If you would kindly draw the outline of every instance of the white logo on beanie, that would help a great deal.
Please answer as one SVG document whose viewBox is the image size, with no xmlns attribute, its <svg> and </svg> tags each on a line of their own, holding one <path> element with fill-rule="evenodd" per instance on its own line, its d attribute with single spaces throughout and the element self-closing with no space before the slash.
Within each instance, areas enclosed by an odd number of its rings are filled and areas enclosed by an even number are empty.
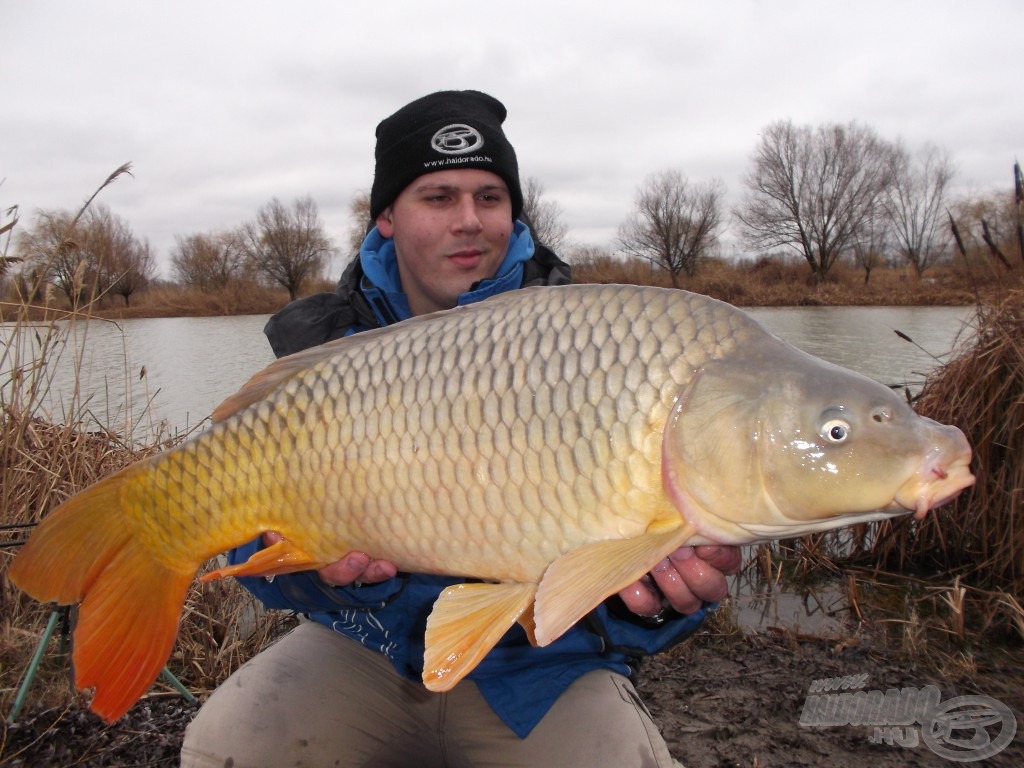
<svg viewBox="0 0 1024 768">
<path fill-rule="evenodd" d="M 432 136 L 431 143 L 433 149 L 443 154 L 452 155 L 459 155 L 474 151 L 482 147 L 484 143 L 482 135 L 474 128 L 465 124 L 453 124 L 443 127 Z"/>
</svg>

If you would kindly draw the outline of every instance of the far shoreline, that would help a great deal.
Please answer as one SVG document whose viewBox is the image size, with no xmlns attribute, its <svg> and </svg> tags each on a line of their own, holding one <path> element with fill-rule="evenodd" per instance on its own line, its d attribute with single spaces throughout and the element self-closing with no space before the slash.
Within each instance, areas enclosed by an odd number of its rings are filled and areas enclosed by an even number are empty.
<svg viewBox="0 0 1024 768">
<path fill-rule="evenodd" d="M 862 273 L 849 271 L 838 274 L 835 279 L 817 284 L 807 278 L 806 268 L 784 266 L 767 274 L 728 267 L 707 269 L 692 278 L 682 279 L 678 288 L 710 296 L 743 309 L 771 307 L 914 307 L 971 307 L 997 303 L 1009 292 L 1020 289 L 1019 273 L 1010 273 L 1014 279 L 975 281 L 951 268 L 933 270 L 936 276 L 920 279 L 908 276 L 906 270 L 879 270 L 865 286 Z M 286 291 L 263 286 L 236 284 L 213 292 L 164 283 L 139 293 L 128 306 L 119 306 L 120 296 L 106 296 L 76 311 L 66 301 L 26 304 L 15 301 L 0 302 L 0 322 L 44 322 L 54 320 L 89 318 L 108 321 L 184 317 L 218 317 L 273 314 L 291 302 Z M 576 283 L 628 284 L 672 287 L 667 276 L 643 274 L 624 268 L 618 275 L 578 266 L 573 268 Z M 321 279 L 298 297 L 335 290 L 333 283 Z"/>
</svg>

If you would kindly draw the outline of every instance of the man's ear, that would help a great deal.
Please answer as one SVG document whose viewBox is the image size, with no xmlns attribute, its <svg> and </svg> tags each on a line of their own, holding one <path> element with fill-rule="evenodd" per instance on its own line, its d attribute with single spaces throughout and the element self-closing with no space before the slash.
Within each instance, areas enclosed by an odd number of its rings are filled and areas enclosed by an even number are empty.
<svg viewBox="0 0 1024 768">
<path fill-rule="evenodd" d="M 394 228 L 392 220 L 392 208 L 389 206 L 380 213 L 376 219 L 376 225 L 381 235 L 386 238 L 392 238 L 394 234 Z"/>
</svg>

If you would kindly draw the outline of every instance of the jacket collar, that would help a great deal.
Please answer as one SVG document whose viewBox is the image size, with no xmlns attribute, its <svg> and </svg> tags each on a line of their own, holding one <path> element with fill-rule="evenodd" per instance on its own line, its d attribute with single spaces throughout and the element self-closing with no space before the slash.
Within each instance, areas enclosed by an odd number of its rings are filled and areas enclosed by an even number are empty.
<svg viewBox="0 0 1024 768">
<path fill-rule="evenodd" d="M 369 302 L 381 325 L 389 325 L 412 316 L 407 297 L 402 290 L 393 240 L 382 236 L 375 226 L 365 238 L 360 250 L 360 261 L 364 274 L 360 287 Z M 520 287 L 523 279 L 523 264 L 534 255 L 535 245 L 528 227 L 520 221 L 515 221 L 507 252 L 494 277 L 480 281 L 458 297 L 458 305 L 470 304 L 500 293 Z"/>
</svg>

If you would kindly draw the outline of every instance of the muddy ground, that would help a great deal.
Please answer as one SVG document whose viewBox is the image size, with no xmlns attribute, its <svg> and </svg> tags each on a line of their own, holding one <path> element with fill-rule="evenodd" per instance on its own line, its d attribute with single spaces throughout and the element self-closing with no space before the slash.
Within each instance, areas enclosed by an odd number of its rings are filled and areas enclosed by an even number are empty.
<svg viewBox="0 0 1024 768">
<path fill-rule="evenodd" d="M 688 768 L 810 766 L 892 768 L 899 766 L 951 766 L 958 763 L 936 754 L 922 742 L 913 748 L 870 742 L 873 729 L 865 726 L 805 727 L 798 723 L 809 687 L 814 679 L 866 675 L 864 691 L 937 685 L 944 699 L 975 693 L 997 699 L 1009 706 L 1024 732 L 1022 669 L 979 665 L 976 670 L 943 677 L 888 651 L 866 645 L 768 631 L 739 637 L 699 636 L 672 652 L 645 661 L 639 691 L 662 728 L 674 756 Z M 0 766 L 42 768 L 48 766 L 176 766 L 182 731 L 196 709 L 176 695 L 161 695 L 144 699 L 123 719 L 109 728 L 84 709 L 51 710 L 27 709 L 14 725 L 0 725 Z M 1019 732 L 1011 744 L 998 755 L 968 765 L 1018 767 L 1024 765 L 1024 734 Z M 987 728 L 993 739 L 998 737 L 1001 725 Z"/>
<path fill-rule="evenodd" d="M 675 758 L 689 768 L 809 766 L 892 768 L 899 766 L 951 766 L 958 764 L 935 753 L 919 740 L 916 748 L 870 742 L 875 728 L 864 726 L 806 727 L 799 722 L 811 682 L 818 679 L 865 675 L 863 691 L 937 685 L 945 702 L 956 696 L 972 694 L 994 697 L 1010 707 L 1020 728 L 1010 745 L 995 757 L 969 764 L 1019 768 L 1024 765 L 1024 672 L 1018 667 L 1011 676 L 1006 668 L 992 667 L 943 677 L 882 648 L 832 639 L 798 637 L 788 633 L 767 632 L 720 640 L 708 637 L 646 662 L 638 688 L 663 731 Z M 1000 726 L 987 729 L 993 739 L 998 737 Z M 959 738 L 974 736 L 974 730 L 962 732 Z"/>
</svg>

